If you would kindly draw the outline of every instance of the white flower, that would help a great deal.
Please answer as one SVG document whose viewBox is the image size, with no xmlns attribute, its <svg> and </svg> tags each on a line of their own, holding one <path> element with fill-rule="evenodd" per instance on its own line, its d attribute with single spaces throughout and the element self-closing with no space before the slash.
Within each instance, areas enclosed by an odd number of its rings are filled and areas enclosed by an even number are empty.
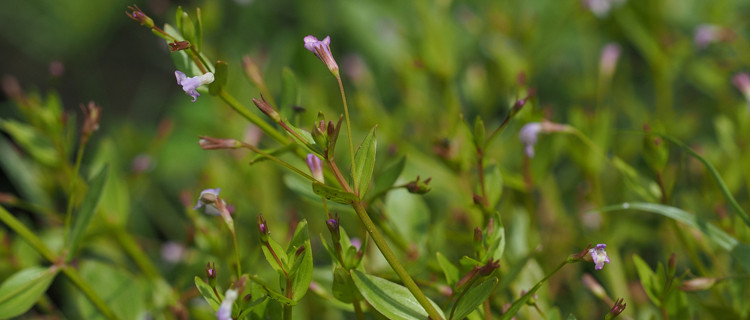
<svg viewBox="0 0 750 320">
<path fill-rule="evenodd" d="M 196 206 L 193 207 L 194 211 L 201 208 L 205 208 L 205 213 L 211 215 L 219 215 L 221 214 L 215 204 L 218 199 L 218 196 L 220 192 L 221 188 L 217 188 L 213 189 L 206 189 L 201 192 L 198 200 Z"/>
<path fill-rule="evenodd" d="M 238 292 L 233 289 L 228 289 L 225 294 L 224 299 L 221 304 L 219 309 L 216 314 L 218 320 L 232 320 L 232 308 L 234 303 L 238 297 Z"/>
<path fill-rule="evenodd" d="M 525 153 L 529 158 L 533 158 L 534 154 L 534 145 L 536 144 L 539 134 L 542 129 L 542 124 L 538 122 L 532 122 L 527 124 L 522 127 L 519 133 L 519 138 L 525 146 Z"/>
</svg>

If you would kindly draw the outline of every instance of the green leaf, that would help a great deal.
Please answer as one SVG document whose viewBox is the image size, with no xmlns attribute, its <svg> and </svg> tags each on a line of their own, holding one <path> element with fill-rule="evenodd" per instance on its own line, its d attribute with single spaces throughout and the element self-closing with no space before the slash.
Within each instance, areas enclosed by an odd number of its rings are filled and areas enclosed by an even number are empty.
<svg viewBox="0 0 750 320">
<path fill-rule="evenodd" d="M 342 267 L 337 265 L 334 270 L 333 278 L 332 291 L 333 295 L 340 301 L 345 303 L 349 303 L 363 299 L 355 285 L 349 272 L 348 272 Z"/>
<path fill-rule="evenodd" d="M 521 297 L 513 303 L 509 309 L 499 318 L 502 320 L 508 320 L 512 318 L 517 314 L 521 307 L 525 305 L 527 301 L 531 298 L 542 285 L 545 281 L 543 280 L 538 282 L 534 287 Z"/>
<path fill-rule="evenodd" d="M 353 203 L 358 200 L 357 196 L 351 193 L 314 181 L 312 184 L 313 192 L 318 195 L 332 201 L 339 203 L 345 204 L 349 204 Z"/>
<path fill-rule="evenodd" d="M 0 135 L 0 164 L 8 178 L 26 200 L 32 203 L 45 207 L 51 207 L 50 200 L 41 187 L 42 184 L 38 175 L 35 174 L 34 168 L 32 163 L 21 157 L 19 153 L 3 135 Z"/>
<path fill-rule="evenodd" d="M 738 244 L 738 240 L 734 238 L 720 229 L 695 215 L 689 213 L 683 210 L 678 208 L 660 204 L 633 202 L 629 202 L 597 209 L 596 211 L 603 212 L 632 209 L 659 214 L 678 221 L 697 229 L 703 233 L 706 237 L 725 250 L 730 251 Z"/>
<path fill-rule="evenodd" d="M 292 107 L 299 104 L 299 92 L 298 87 L 299 87 L 297 79 L 293 71 L 287 67 L 282 68 L 282 87 L 279 108 L 283 118 L 291 118 L 293 115 L 293 111 Z"/>
<path fill-rule="evenodd" d="M 489 257 L 493 258 L 497 260 L 501 259 L 504 252 L 506 242 L 505 237 L 505 230 L 498 212 L 496 213 L 493 220 L 493 233 L 487 236 L 488 240 L 488 250 L 486 251 L 490 253 Z"/>
<path fill-rule="evenodd" d="M 377 124 L 363 140 L 356 152 L 354 160 L 355 161 L 354 174 L 353 180 L 358 189 L 360 199 L 363 199 L 371 180 L 376 158 L 376 150 L 377 142 L 375 133 L 377 128 Z"/>
<path fill-rule="evenodd" d="M 368 275 L 358 270 L 351 270 L 351 275 L 355 285 L 364 298 L 379 312 L 389 319 L 417 319 L 422 320 L 428 317 L 427 313 L 418 302 L 407 288 L 376 276 Z M 444 317 L 440 308 L 434 302 L 430 302 L 440 314 Z"/>
<path fill-rule="evenodd" d="M 175 13 L 175 24 L 178 30 L 181 30 L 183 25 L 182 20 L 185 13 L 181 6 L 178 6 Z"/>
<path fill-rule="evenodd" d="M 83 261 L 79 268 L 81 276 L 104 301 L 120 319 L 136 319 L 146 312 L 146 301 L 154 302 L 153 297 L 149 297 L 148 292 L 153 292 L 155 287 L 153 282 L 146 283 L 143 279 L 136 277 L 126 270 L 104 263 L 92 260 Z M 96 307 L 82 293 L 73 296 L 77 305 L 79 314 L 70 318 L 93 320 L 106 319 Z M 169 298 L 157 295 L 157 300 Z"/>
<path fill-rule="evenodd" d="M 281 266 L 272 253 L 266 244 L 262 244 L 262 250 L 264 255 L 266 259 L 273 269 L 278 272 L 283 273 L 282 266 L 284 271 L 288 269 L 288 261 L 287 256 L 283 248 L 274 240 L 270 237 L 268 237 L 268 243 L 277 257 L 281 263 Z"/>
<path fill-rule="evenodd" d="M 373 196 L 376 196 L 392 187 L 393 185 L 401 174 L 405 166 L 406 158 L 407 157 L 403 156 L 396 161 L 390 165 L 384 170 L 377 175 L 378 178 L 374 180 L 374 185 Z"/>
<path fill-rule="evenodd" d="M 311 247 L 306 220 L 302 220 L 298 224 L 291 242 L 287 250 L 287 256 L 294 258 L 294 263 L 290 271 L 293 276 L 292 283 L 293 301 L 298 302 L 304 296 L 307 291 L 312 280 L 313 262 Z M 304 250 L 300 256 L 296 256 L 296 251 L 304 245 Z"/>
<path fill-rule="evenodd" d="M 494 209 L 497 205 L 501 197 L 503 189 L 503 182 L 502 175 L 499 168 L 498 164 L 491 164 L 485 168 L 484 173 L 485 189 L 487 193 L 487 199 L 489 209 Z"/>
<path fill-rule="evenodd" d="M 447 285 L 451 286 L 455 285 L 458 281 L 460 276 L 458 268 L 454 265 L 444 256 L 438 251 L 436 254 L 439 266 L 443 270 L 444 276 L 445 274 Z"/>
<path fill-rule="evenodd" d="M 651 301 L 653 303 L 657 306 L 662 306 L 659 299 L 660 293 L 656 289 L 656 275 L 650 268 L 647 263 L 640 258 L 637 254 L 633 254 L 633 260 L 643 288 Z"/>
<path fill-rule="evenodd" d="M 196 28 L 194 23 L 186 12 L 182 12 L 182 15 L 177 17 L 177 22 L 178 28 L 180 32 L 185 39 L 191 43 L 191 45 L 197 44 L 196 35 Z"/>
<path fill-rule="evenodd" d="M 219 308 L 221 303 L 222 297 L 216 295 L 212 287 L 199 277 L 197 275 L 194 279 L 195 284 L 199 292 L 213 309 L 216 312 Z"/>
<path fill-rule="evenodd" d="M 449 319 L 463 319 L 477 308 L 481 303 L 487 299 L 494 290 L 499 281 L 497 277 L 490 277 L 479 284 L 471 287 L 457 302 L 454 311 L 455 312 Z"/>
<path fill-rule="evenodd" d="M 95 212 L 101 198 L 102 192 L 108 176 L 108 165 L 105 165 L 95 176 L 91 181 L 89 188 L 80 207 L 73 218 L 73 225 L 67 237 L 67 248 L 70 254 L 67 257 L 72 258 L 78 248 L 79 243 L 83 236 Z"/>
<path fill-rule="evenodd" d="M 18 316 L 29 310 L 47 290 L 50 285 L 59 271 L 59 267 L 53 266 L 46 268 L 39 266 L 35 266 L 16 272 L 3 282 L 0 286 L 0 315 L 4 318 L 10 318 Z"/>
<path fill-rule="evenodd" d="M 45 137 L 43 133 L 33 126 L 13 120 L 8 120 L 0 119 L 0 129 L 12 137 L 14 141 L 36 161 L 48 167 L 55 167 L 60 163 L 60 159 L 51 141 Z"/>
<path fill-rule="evenodd" d="M 202 47 L 203 29 L 202 19 L 201 14 L 200 8 L 196 8 L 196 14 L 195 35 L 195 42 L 190 44 L 195 47 L 196 51 L 200 52 Z"/>
<path fill-rule="evenodd" d="M 473 137 L 474 143 L 475 145 L 478 149 L 483 148 L 485 141 L 485 137 L 486 131 L 484 123 L 481 117 L 477 116 L 475 120 L 474 127 Z"/>
<path fill-rule="evenodd" d="M 214 75 L 215 79 L 212 83 L 208 85 L 209 91 L 210 94 L 215 95 L 219 94 L 225 85 L 227 81 L 228 75 L 228 63 L 221 61 L 217 61 L 215 67 L 215 71 Z"/>
<path fill-rule="evenodd" d="M 741 266 L 748 272 L 750 272 L 750 244 L 740 243 L 732 249 L 731 254 L 738 263 Z"/>
</svg>

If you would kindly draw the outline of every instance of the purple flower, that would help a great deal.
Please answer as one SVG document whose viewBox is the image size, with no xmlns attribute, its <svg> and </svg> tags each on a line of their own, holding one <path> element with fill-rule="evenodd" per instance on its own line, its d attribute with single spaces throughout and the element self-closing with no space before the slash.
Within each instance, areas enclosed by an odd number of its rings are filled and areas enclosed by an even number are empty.
<svg viewBox="0 0 750 320">
<path fill-rule="evenodd" d="M 709 45 L 720 40 L 721 30 L 719 26 L 708 24 L 701 24 L 696 27 L 694 33 L 694 42 L 696 46 L 700 49 L 705 49 Z"/>
<path fill-rule="evenodd" d="M 604 46 L 601 51 L 600 62 L 600 73 L 606 77 L 610 77 L 614 72 L 618 62 L 621 50 L 619 44 L 612 42 Z"/>
<path fill-rule="evenodd" d="M 219 310 L 216 312 L 217 320 L 232 320 L 232 308 L 234 303 L 238 297 L 238 292 L 233 289 L 228 289 L 225 294 L 224 299 L 221 304 Z"/>
<path fill-rule="evenodd" d="M 196 206 L 193 207 L 194 211 L 201 208 L 205 208 L 205 213 L 211 215 L 219 215 L 221 214 L 215 205 L 216 202 L 221 189 L 219 188 L 213 189 L 206 189 L 201 192 L 198 200 Z"/>
<path fill-rule="evenodd" d="M 324 176 L 320 158 L 315 155 L 311 153 L 307 155 L 306 162 L 314 178 L 321 183 L 324 183 Z"/>
<path fill-rule="evenodd" d="M 198 96 L 200 96 L 196 89 L 200 86 L 209 84 L 214 81 L 214 75 L 210 72 L 194 77 L 187 77 L 183 72 L 179 71 L 175 71 L 175 75 L 178 85 L 182 86 L 183 91 L 194 98 L 191 102 L 195 102 Z"/>
<path fill-rule="evenodd" d="M 525 152 L 528 158 L 533 158 L 534 154 L 534 145 L 536 144 L 539 134 L 542 129 L 542 124 L 538 122 L 532 122 L 527 124 L 522 127 L 519 133 L 519 138 L 525 146 Z"/>
<path fill-rule="evenodd" d="M 607 244 L 597 244 L 594 248 L 590 249 L 589 252 L 595 264 L 595 269 L 600 270 L 604 267 L 604 263 L 610 264 L 610 260 L 605 250 Z"/>
<path fill-rule="evenodd" d="M 304 38 L 304 45 L 306 49 L 314 53 L 319 59 L 325 63 L 328 68 L 334 75 L 338 75 L 339 68 L 335 60 L 332 55 L 330 48 L 330 42 L 331 44 L 330 36 L 326 36 L 321 42 L 315 36 L 309 35 Z"/>
<path fill-rule="evenodd" d="M 746 99 L 750 102 L 750 74 L 742 72 L 737 74 L 732 77 L 732 82 L 737 89 L 744 95 Z"/>
<path fill-rule="evenodd" d="M 583 5 L 591 11 L 596 17 L 601 18 L 606 17 L 613 8 L 620 5 L 626 1 L 624 0 L 583 0 Z"/>
</svg>

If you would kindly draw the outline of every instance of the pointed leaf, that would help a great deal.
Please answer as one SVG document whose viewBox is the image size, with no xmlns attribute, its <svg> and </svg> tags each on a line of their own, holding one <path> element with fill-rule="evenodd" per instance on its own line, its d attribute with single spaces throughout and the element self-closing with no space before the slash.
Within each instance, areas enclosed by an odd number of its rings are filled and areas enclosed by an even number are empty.
<svg viewBox="0 0 750 320">
<path fill-rule="evenodd" d="M 471 287 L 456 304 L 455 308 L 455 312 L 450 319 L 463 319 L 476 309 L 479 305 L 487 299 L 494 290 L 499 281 L 497 277 L 491 277 L 476 285 Z"/>
<path fill-rule="evenodd" d="M 656 277 L 655 273 L 651 270 L 647 263 L 640 258 L 637 254 L 633 254 L 633 260 L 643 288 L 647 294 L 652 303 L 658 306 L 662 305 L 659 300 L 659 293 L 655 289 L 655 282 Z"/>
<path fill-rule="evenodd" d="M 293 274 L 292 285 L 293 299 L 296 303 L 304 296 L 307 291 L 312 280 L 313 262 L 311 247 L 308 231 L 308 225 L 306 220 L 302 220 L 297 226 L 293 237 L 287 250 L 287 256 L 294 258 L 294 263 L 289 274 Z M 304 246 L 304 251 L 297 257 L 297 250 Z"/>
<path fill-rule="evenodd" d="M 407 288 L 400 285 L 378 277 L 366 274 L 358 270 L 350 270 L 354 283 L 364 298 L 379 312 L 390 319 L 417 319 L 422 320 L 428 317 L 427 313 L 418 302 Z M 434 302 L 430 301 L 435 308 L 444 317 L 440 308 Z"/>
<path fill-rule="evenodd" d="M 196 47 L 196 51 L 200 52 L 202 47 L 203 29 L 201 13 L 200 8 L 196 8 L 196 15 L 195 34 L 195 38 L 194 43 L 190 44 Z"/>
<path fill-rule="evenodd" d="M 288 259 L 286 254 L 284 250 L 276 241 L 269 237 L 268 240 L 268 245 L 262 244 L 261 246 L 264 256 L 273 269 L 278 272 L 282 272 L 282 266 L 284 270 L 288 270 Z M 273 254 L 268 248 L 269 244 L 273 250 Z M 281 265 L 278 264 L 280 260 Z M 275 252 L 275 257 L 273 256 Z M 278 258 L 278 262 L 276 258 Z"/>
<path fill-rule="evenodd" d="M 439 252 L 436 253 L 438 263 L 443 271 L 448 285 L 451 286 L 455 285 L 458 281 L 460 276 L 458 268 L 454 265 L 444 256 Z"/>
<path fill-rule="evenodd" d="M 18 316 L 29 310 L 47 290 L 50 285 L 59 271 L 58 267 L 54 266 L 47 268 L 35 266 L 16 272 L 3 282 L 0 286 L 0 315 L 4 318 L 10 318 Z"/>
<path fill-rule="evenodd" d="M 334 188 L 321 183 L 316 181 L 312 183 L 313 192 L 318 195 L 332 201 L 339 203 L 346 204 L 350 204 L 358 200 L 356 195 L 353 194 L 340 189 Z"/>
<path fill-rule="evenodd" d="M 73 218 L 73 226 L 68 235 L 67 248 L 71 254 L 67 257 L 72 257 L 78 248 L 79 243 L 83 236 L 95 212 L 101 198 L 102 192 L 108 176 L 108 165 L 105 165 L 96 175 L 91 181 L 88 190 L 80 207 Z"/>
<path fill-rule="evenodd" d="M 375 134 L 377 127 L 376 125 L 364 139 L 356 152 L 354 162 L 355 160 L 354 169 L 354 183 L 358 189 L 360 199 L 363 199 L 370 182 L 374 168 L 376 156 L 376 149 L 377 143 Z"/>
<path fill-rule="evenodd" d="M 208 85 L 209 91 L 210 94 L 215 95 L 219 94 L 225 85 L 227 81 L 228 75 L 228 63 L 221 61 L 217 61 L 215 67 L 214 77 L 215 81 Z"/>
<path fill-rule="evenodd" d="M 221 303 L 222 297 L 216 295 L 212 287 L 208 284 L 202 279 L 200 277 L 196 276 L 194 280 L 196 286 L 199 292 L 204 298 L 214 311 L 218 311 Z"/>
<path fill-rule="evenodd" d="M 350 273 L 340 266 L 337 265 L 334 270 L 332 289 L 333 295 L 340 301 L 346 303 L 350 303 L 357 300 L 361 300 L 362 296 L 357 289 L 351 277 Z"/>
<path fill-rule="evenodd" d="M 697 216 L 675 207 L 659 204 L 635 202 L 630 202 L 617 205 L 613 205 L 598 209 L 599 212 L 603 212 L 632 209 L 659 214 L 678 221 L 697 229 L 717 245 L 730 252 L 738 243 L 738 240 L 734 238 L 720 229 Z"/>
</svg>

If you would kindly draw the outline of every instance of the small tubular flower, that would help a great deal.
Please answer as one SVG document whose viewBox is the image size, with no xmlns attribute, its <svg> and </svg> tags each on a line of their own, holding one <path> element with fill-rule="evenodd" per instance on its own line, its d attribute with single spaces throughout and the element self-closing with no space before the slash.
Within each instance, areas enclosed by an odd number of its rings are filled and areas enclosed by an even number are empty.
<svg viewBox="0 0 750 320">
<path fill-rule="evenodd" d="M 234 303 L 238 297 L 238 292 L 233 289 L 228 289 L 225 294 L 224 299 L 221 304 L 219 309 L 216 314 L 218 320 L 232 320 L 232 308 Z"/>
<path fill-rule="evenodd" d="M 178 85 L 181 85 L 184 92 L 193 97 L 192 102 L 195 102 L 200 95 L 197 91 L 197 88 L 202 85 L 206 85 L 212 83 L 214 80 L 214 74 L 209 72 L 195 77 L 187 77 L 183 72 L 179 71 L 175 71 L 175 75 Z"/>
<path fill-rule="evenodd" d="M 324 183 L 324 175 L 322 166 L 320 158 L 315 155 L 311 153 L 307 155 L 306 162 L 314 178 L 321 183 Z"/>
<path fill-rule="evenodd" d="M 304 47 L 308 50 L 314 53 L 319 59 L 325 63 L 328 68 L 333 74 L 337 76 L 339 72 L 339 68 L 335 60 L 332 55 L 330 48 L 330 42 L 331 44 L 330 36 L 326 36 L 321 42 L 315 36 L 309 35 L 304 38 Z"/>
<path fill-rule="evenodd" d="M 542 129 L 542 124 L 538 122 L 533 122 L 527 124 L 522 127 L 519 133 L 519 138 L 524 145 L 526 154 L 528 158 L 533 158 L 534 154 L 534 145 L 536 144 L 539 134 Z"/>
<path fill-rule="evenodd" d="M 594 248 L 590 249 L 589 252 L 595 264 L 595 269 L 600 270 L 603 268 L 605 263 L 609 264 L 610 260 L 606 252 L 605 247 L 606 249 L 606 244 L 597 244 Z"/>
</svg>

